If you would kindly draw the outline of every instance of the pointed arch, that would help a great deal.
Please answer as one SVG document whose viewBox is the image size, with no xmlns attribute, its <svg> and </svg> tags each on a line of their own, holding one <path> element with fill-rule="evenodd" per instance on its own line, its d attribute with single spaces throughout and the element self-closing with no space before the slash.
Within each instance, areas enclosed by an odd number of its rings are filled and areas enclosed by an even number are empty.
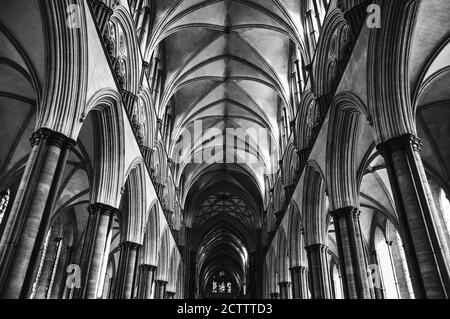
<svg viewBox="0 0 450 319">
<path fill-rule="evenodd" d="M 123 186 L 125 165 L 124 161 L 125 157 L 125 149 L 123 115 L 120 103 L 120 97 L 118 93 L 110 89 L 102 89 L 93 95 L 87 104 L 89 112 L 87 116 L 91 115 L 93 124 L 94 154 L 94 177 L 91 195 L 91 203 L 100 203 L 112 206 L 118 208 L 120 202 L 121 192 L 121 184 Z"/>
<path fill-rule="evenodd" d="M 307 164 L 304 185 L 308 185 L 303 190 L 302 210 L 305 217 L 306 246 L 319 243 L 325 244 L 327 240 L 327 227 L 326 218 L 327 214 L 326 209 L 326 186 L 324 176 L 318 164 L 310 159 Z"/>
</svg>

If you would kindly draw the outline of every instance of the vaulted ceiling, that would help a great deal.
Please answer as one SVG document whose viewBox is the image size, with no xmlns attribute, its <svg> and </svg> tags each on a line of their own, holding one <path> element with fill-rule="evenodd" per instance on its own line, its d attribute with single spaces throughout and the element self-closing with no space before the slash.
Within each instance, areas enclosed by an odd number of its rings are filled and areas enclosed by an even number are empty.
<svg viewBox="0 0 450 319">
<path fill-rule="evenodd" d="M 231 259 L 230 263 L 239 267 L 230 267 L 229 271 L 242 280 L 242 275 L 238 275 L 237 270 L 245 267 L 240 250 L 252 247 L 251 231 L 261 226 L 262 195 L 264 191 L 264 175 L 277 173 L 280 158 L 279 139 L 288 123 L 287 117 L 292 119 L 289 91 L 291 73 L 290 66 L 296 48 L 302 47 L 298 38 L 300 31 L 300 1 L 280 0 L 265 1 L 247 0 L 171 0 L 156 2 L 156 13 L 150 45 L 162 44 L 165 68 L 164 91 L 161 97 L 159 115 L 164 116 L 167 106 L 174 122 L 169 155 L 179 165 L 177 172 L 186 181 L 183 201 L 187 217 L 187 225 L 198 229 L 197 242 L 204 255 L 200 261 L 201 265 L 206 264 L 204 274 L 212 274 L 221 258 L 210 254 L 219 247 Z M 220 235 L 225 230 L 227 235 Z"/>
<path fill-rule="evenodd" d="M 289 116 L 289 80 L 290 76 L 289 63 L 299 29 L 299 1 L 250 1 L 246 0 L 204 1 L 186 1 L 157 1 L 156 6 L 156 15 L 153 29 L 152 44 L 164 43 L 165 61 L 165 84 L 160 106 L 173 108 L 174 126 L 170 154 L 173 159 L 180 155 L 176 146 L 184 132 L 188 131 L 191 137 L 190 146 L 182 154 L 186 155 L 181 161 L 181 171 L 188 180 L 195 177 L 201 164 L 185 165 L 190 160 L 190 153 L 204 150 L 204 154 L 214 154 L 213 149 L 221 151 L 215 153 L 215 158 L 230 158 L 235 147 L 246 150 L 251 158 L 241 162 L 252 162 L 245 168 L 258 179 L 259 188 L 263 185 L 263 174 L 278 166 L 279 149 L 277 144 L 280 134 L 279 122 L 284 107 Z M 240 128 L 260 133 L 257 138 L 240 141 L 243 146 L 237 146 L 226 130 Z M 202 143 L 196 137 L 194 128 L 201 120 L 202 132 L 215 128 Z"/>
</svg>

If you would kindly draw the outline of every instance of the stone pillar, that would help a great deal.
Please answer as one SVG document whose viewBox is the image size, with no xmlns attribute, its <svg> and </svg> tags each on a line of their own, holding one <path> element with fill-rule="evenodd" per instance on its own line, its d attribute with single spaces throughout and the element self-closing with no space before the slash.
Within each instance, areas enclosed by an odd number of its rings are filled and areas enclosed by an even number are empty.
<svg viewBox="0 0 450 319">
<path fill-rule="evenodd" d="M 16 195 L 10 216 L 7 221 L 0 245 L 1 253 L 1 267 L 2 271 L 0 279 L 1 289 L 0 297 L 9 299 L 28 298 L 33 281 L 34 270 L 38 266 L 40 258 L 40 247 L 45 238 L 53 209 L 57 199 L 60 183 L 63 176 L 66 161 L 71 149 L 76 142 L 60 133 L 42 127 L 32 135 L 31 141 L 32 149 Z"/>
<path fill-rule="evenodd" d="M 349 299 L 371 299 L 370 289 L 369 288 L 366 258 L 365 258 L 359 219 L 360 211 L 354 207 L 347 207 L 330 212 L 334 222 L 336 234 L 336 238 L 339 257 L 340 267 L 342 271 L 344 298 Z"/>
<path fill-rule="evenodd" d="M 120 255 L 118 269 L 115 284 L 114 299 L 133 299 L 134 283 L 135 275 L 138 258 L 138 253 L 141 245 L 131 242 L 121 242 L 120 245 Z"/>
<path fill-rule="evenodd" d="M 292 285 L 292 295 L 293 299 L 308 299 L 308 278 L 307 274 L 309 269 L 303 266 L 296 266 L 298 267 L 294 267 L 290 268 Z"/>
<path fill-rule="evenodd" d="M 155 299 L 164 299 L 166 291 L 167 281 L 160 280 L 156 280 L 155 291 Z"/>
<path fill-rule="evenodd" d="M 421 144 L 419 139 L 411 134 L 400 136 L 381 144 L 377 147 L 385 161 L 396 207 L 403 244 L 413 287 L 416 298 L 447 298 L 450 288 L 449 272 L 447 268 L 445 257 L 433 219 L 436 209 L 420 156 Z"/>
<path fill-rule="evenodd" d="M 89 205 L 88 209 L 89 215 L 86 229 L 84 237 L 83 246 L 80 261 L 80 266 L 82 277 L 82 283 L 81 290 L 73 295 L 77 298 L 88 299 L 96 299 L 97 288 L 102 267 L 104 256 L 107 245 L 108 234 L 112 227 L 113 221 L 115 216 L 118 215 L 118 210 L 110 206 L 99 203 Z"/>
<path fill-rule="evenodd" d="M 145 264 L 139 266 L 139 272 L 138 295 L 138 299 L 151 299 L 152 295 L 152 291 L 154 279 L 155 274 L 157 267 L 152 265 L 145 265 Z"/>
<path fill-rule="evenodd" d="M 290 296 L 290 289 L 291 283 L 289 282 L 282 282 L 277 285 L 279 285 L 280 295 L 280 299 L 291 299 Z"/>
<path fill-rule="evenodd" d="M 310 272 L 309 279 L 311 290 L 311 295 L 312 299 L 331 299 L 331 293 L 330 280 L 328 266 L 328 247 L 322 244 L 314 244 L 309 246 L 305 247 L 308 256 L 309 272 Z"/>
</svg>

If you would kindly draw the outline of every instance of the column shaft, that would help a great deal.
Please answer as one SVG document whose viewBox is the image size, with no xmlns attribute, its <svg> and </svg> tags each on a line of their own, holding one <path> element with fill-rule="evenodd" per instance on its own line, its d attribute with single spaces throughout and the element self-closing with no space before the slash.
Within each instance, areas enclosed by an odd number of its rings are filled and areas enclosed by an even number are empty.
<svg viewBox="0 0 450 319">
<path fill-rule="evenodd" d="M 155 299 L 164 299 L 166 291 L 167 282 L 166 281 L 158 280 L 156 281 L 155 290 Z"/>
<path fill-rule="evenodd" d="M 290 294 L 289 292 L 291 283 L 289 282 L 281 282 L 283 283 L 279 283 L 280 295 L 280 299 L 292 299 L 290 298 Z"/>
<path fill-rule="evenodd" d="M 46 235 L 51 214 L 57 198 L 59 186 L 62 178 L 67 158 L 71 148 L 75 145 L 74 141 L 61 134 L 48 129 L 42 128 L 33 134 L 31 141 L 33 147 L 26 166 L 10 215 L 8 219 L 0 246 L 3 247 L 1 257 L 2 275 L 0 279 L 1 287 L 1 298 L 27 298 L 33 282 L 34 271 L 39 263 L 40 247 Z"/>
<path fill-rule="evenodd" d="M 339 257 L 340 266 L 343 279 L 344 297 L 348 299 L 371 299 L 367 271 L 368 267 L 365 256 L 364 251 L 362 238 L 360 230 L 359 217 L 360 211 L 354 207 L 348 207 L 330 212 L 334 220 Z"/>
<path fill-rule="evenodd" d="M 107 246 L 108 234 L 111 230 L 115 215 L 118 214 L 118 210 L 110 206 L 98 203 L 92 205 L 88 208 L 89 214 L 87 226 L 85 233 L 81 257 L 80 265 L 82 277 L 82 289 L 75 296 L 79 298 L 88 299 L 96 299 L 99 287 L 100 277 L 105 253 L 108 254 L 105 250 Z"/>
<path fill-rule="evenodd" d="M 433 216 L 436 216 L 436 209 L 419 152 L 421 148 L 420 140 L 413 135 L 409 134 L 385 142 L 377 147 L 385 160 L 394 199 L 400 227 L 399 233 L 401 234 L 415 296 L 419 298 L 447 298 L 450 290 L 450 279 L 444 254 L 436 228 L 433 222 Z"/>
<path fill-rule="evenodd" d="M 308 259 L 309 269 L 310 274 L 309 279 L 311 290 L 312 299 L 331 299 L 330 277 L 328 267 L 328 249 L 325 245 L 319 244 L 314 244 L 309 246 L 305 247 L 308 255 Z"/>
<path fill-rule="evenodd" d="M 141 245 L 135 243 L 129 242 L 124 242 L 120 244 L 120 254 L 118 270 L 116 278 L 114 297 L 116 299 L 133 299 L 133 291 L 135 274 L 138 258 L 138 252 L 141 246 Z"/>
<path fill-rule="evenodd" d="M 303 266 L 296 266 L 298 267 L 294 267 L 290 268 L 291 273 L 292 287 L 292 298 L 295 299 L 308 299 L 308 293 L 307 291 L 308 287 L 307 268 Z"/>
<path fill-rule="evenodd" d="M 151 299 L 153 285 L 155 272 L 157 268 L 156 266 L 148 265 L 140 265 L 139 268 L 139 275 L 138 298 L 141 299 Z"/>
</svg>

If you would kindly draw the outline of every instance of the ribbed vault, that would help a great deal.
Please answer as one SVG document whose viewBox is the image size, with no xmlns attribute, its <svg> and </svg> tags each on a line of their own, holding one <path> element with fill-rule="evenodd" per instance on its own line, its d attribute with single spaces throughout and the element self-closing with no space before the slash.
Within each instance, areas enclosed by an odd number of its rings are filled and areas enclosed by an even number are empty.
<svg viewBox="0 0 450 319">
<path fill-rule="evenodd" d="M 294 117 L 290 94 L 292 57 L 298 52 L 304 52 L 299 35 L 303 33 L 300 26 L 300 2 L 283 0 L 262 1 L 244 0 L 202 0 L 156 1 L 153 32 L 149 40 L 149 51 L 158 49 L 162 54 L 164 68 L 163 89 L 157 102 L 158 117 L 166 124 L 170 118 L 171 128 L 168 155 L 175 163 L 175 177 L 179 182 L 184 181 L 181 201 L 184 205 L 186 226 L 192 230 L 189 247 L 196 255 L 196 268 L 197 294 L 208 296 L 212 278 L 228 278 L 237 297 L 248 281 L 249 254 L 258 250 L 258 232 L 262 224 L 262 195 L 266 192 L 264 180 L 267 176 L 277 173 L 282 152 L 280 139 L 287 134 L 289 123 Z"/>
</svg>

